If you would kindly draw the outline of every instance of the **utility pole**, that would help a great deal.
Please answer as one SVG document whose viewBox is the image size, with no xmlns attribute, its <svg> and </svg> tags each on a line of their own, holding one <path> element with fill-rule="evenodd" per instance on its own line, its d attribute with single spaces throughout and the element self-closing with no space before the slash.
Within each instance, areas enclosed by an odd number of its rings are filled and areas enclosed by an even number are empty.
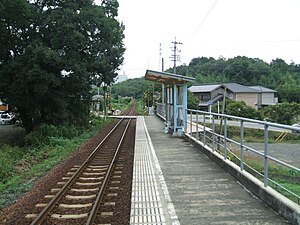
<svg viewBox="0 0 300 225">
<path fill-rule="evenodd" d="M 175 75 L 176 73 L 176 62 L 179 61 L 180 61 L 179 55 L 176 55 L 178 54 L 176 53 L 181 51 L 177 49 L 177 45 L 182 44 L 184 43 L 178 42 L 177 43 L 176 38 L 175 36 L 175 41 L 171 42 L 175 45 L 174 46 L 172 51 L 173 53 L 170 58 L 171 58 L 171 59 L 174 63 L 174 65 L 173 70 Z"/>
<path fill-rule="evenodd" d="M 162 46 L 160 42 L 159 47 L 159 62 L 158 71 L 160 71 L 162 67 L 161 62 L 162 64 Z"/>
<path fill-rule="evenodd" d="M 160 42 L 159 49 L 159 72 L 161 69 L 161 72 L 164 72 L 164 58 L 162 56 L 162 46 Z M 161 102 L 164 103 L 165 103 L 165 86 L 162 82 L 161 86 L 162 86 Z"/>
</svg>

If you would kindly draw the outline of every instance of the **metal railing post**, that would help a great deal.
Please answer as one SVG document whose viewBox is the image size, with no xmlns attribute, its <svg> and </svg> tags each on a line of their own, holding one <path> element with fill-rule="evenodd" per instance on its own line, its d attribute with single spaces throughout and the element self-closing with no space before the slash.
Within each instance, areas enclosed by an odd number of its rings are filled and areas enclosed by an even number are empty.
<svg viewBox="0 0 300 225">
<path fill-rule="evenodd" d="M 190 111 L 190 137 L 192 137 L 192 111 Z"/>
<path fill-rule="evenodd" d="M 215 138 L 216 140 L 215 133 L 215 118 L 213 115 L 212 122 L 212 136 L 213 134 L 212 139 L 212 150 L 215 151 Z"/>
<path fill-rule="evenodd" d="M 268 126 L 266 123 L 264 126 L 264 187 L 267 187 L 268 185 Z"/>
<path fill-rule="evenodd" d="M 188 110 L 186 108 L 184 111 L 184 122 L 183 120 L 184 124 L 184 132 L 187 133 L 187 114 Z"/>
<path fill-rule="evenodd" d="M 241 120 L 240 129 L 240 168 L 242 172 L 244 167 L 243 164 L 244 166 L 244 151 L 243 147 L 244 131 L 244 124 L 243 120 Z"/>
<path fill-rule="evenodd" d="M 207 115 L 203 114 L 203 144 L 206 145 L 206 131 L 205 126 L 206 120 L 206 116 Z"/>
<path fill-rule="evenodd" d="M 212 125 L 208 125 L 208 129 L 206 131 L 206 122 L 207 120 L 205 116 L 209 114 L 208 112 L 187 109 L 186 112 L 188 117 L 190 110 L 190 121 L 187 116 L 185 121 L 186 127 L 186 131 L 190 127 L 190 132 L 187 133 L 191 139 L 193 132 L 193 113 L 196 114 L 195 124 L 196 124 L 195 134 L 197 141 L 202 140 L 201 126 L 203 121 L 203 138 L 202 148 L 207 143 L 210 145 L 212 141 L 212 152 L 217 150 L 220 155 L 223 154 L 225 161 L 231 154 L 231 145 L 240 145 L 238 150 L 240 154 L 240 163 L 239 164 L 241 172 L 245 170 L 247 164 L 246 157 L 247 156 L 246 151 L 257 155 L 263 159 L 264 168 L 263 172 L 252 167 L 249 168 L 260 176 L 261 181 L 263 178 L 264 187 L 268 187 L 269 182 L 284 191 L 291 195 L 290 199 L 292 199 L 300 205 L 300 198 L 299 194 L 293 192 L 279 183 L 275 180 L 269 179 L 268 171 L 269 171 L 268 164 L 274 162 L 278 163 L 281 165 L 289 168 L 300 173 L 300 168 L 294 166 L 276 158 L 271 155 L 268 155 L 269 141 L 269 128 L 277 127 L 286 130 L 295 130 L 291 126 L 287 125 L 272 123 L 248 118 L 240 117 L 217 113 L 211 113 L 213 116 L 211 121 Z M 261 129 L 263 125 L 264 133 L 264 138 L 263 151 L 248 146 L 246 142 L 244 144 L 244 139 L 246 135 L 247 122 L 251 123 L 258 124 L 257 129 Z M 230 136 L 230 130 L 231 120 L 237 120 L 240 127 L 240 141 L 233 140 Z M 219 115 L 222 119 L 220 122 L 220 130 L 218 133 L 218 123 L 215 122 Z M 201 114 L 205 115 L 203 119 L 200 118 Z M 189 120 L 191 125 L 188 128 Z M 201 125 L 197 126 L 199 122 Z M 211 131 L 211 126 L 212 128 L 212 134 Z"/>
<path fill-rule="evenodd" d="M 198 125 L 199 122 L 198 117 L 198 110 L 196 113 L 196 139 L 198 142 L 199 138 Z"/>
<path fill-rule="evenodd" d="M 228 152 L 227 145 L 227 119 L 228 118 L 224 117 L 224 158 L 226 161 Z"/>
</svg>

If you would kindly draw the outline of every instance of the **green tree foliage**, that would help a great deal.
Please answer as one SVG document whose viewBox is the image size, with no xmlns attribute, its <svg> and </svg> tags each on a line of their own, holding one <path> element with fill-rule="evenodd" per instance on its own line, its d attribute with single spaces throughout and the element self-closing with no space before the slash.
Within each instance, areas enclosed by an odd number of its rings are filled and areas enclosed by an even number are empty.
<svg viewBox="0 0 300 225">
<path fill-rule="evenodd" d="M 284 124 L 290 124 L 290 125 L 297 122 L 298 123 L 300 119 L 300 104 L 294 103 L 289 103 L 286 102 L 272 106 L 269 106 L 261 110 L 262 116 L 267 119 L 274 122 Z"/>
<path fill-rule="evenodd" d="M 278 96 L 280 101 L 296 102 L 300 103 L 300 97 L 298 93 L 300 82 L 300 65 L 294 63 L 288 64 L 283 60 L 278 58 L 273 60 L 269 63 L 267 63 L 257 58 L 250 58 L 243 56 L 237 56 L 237 57 L 226 59 L 222 57 L 215 59 L 211 57 L 200 57 L 192 59 L 189 65 L 182 65 L 177 68 L 178 75 L 179 74 L 196 78 L 196 83 L 202 84 L 205 83 L 227 83 L 234 82 L 245 85 L 258 85 L 273 89 L 277 91 Z M 172 67 L 166 71 L 172 72 Z M 292 83 L 292 87 L 288 85 Z"/>
<path fill-rule="evenodd" d="M 197 110 L 199 109 L 198 107 L 199 103 L 199 99 L 197 97 L 196 98 L 192 92 L 188 91 L 188 101 L 187 105 L 188 109 L 193 109 Z"/>
<path fill-rule="evenodd" d="M 42 123 L 52 124 L 75 123 L 80 126 L 84 126 L 87 122 L 91 98 L 90 91 L 92 83 L 101 83 L 112 84 L 116 75 L 116 71 L 123 61 L 123 54 L 125 50 L 123 45 L 124 31 L 124 26 L 116 20 L 119 5 L 116 0 L 109 0 L 103 1 L 101 6 L 95 5 L 93 0 L 81 0 L 77 1 L 71 0 L 36 0 L 32 1 L 20 0 L 13 1 L 5 0 L 0 3 L 0 22 L 1 40 L 0 71 L 0 97 L 14 107 L 19 113 L 26 129 L 30 130 Z"/>
<path fill-rule="evenodd" d="M 286 73 L 284 81 L 282 81 L 282 83 L 278 88 L 280 99 L 281 101 L 294 102 L 299 102 L 300 96 L 300 84 L 297 84 L 296 80 L 293 78 L 292 74 L 288 73 Z"/>
<path fill-rule="evenodd" d="M 262 117 L 260 111 L 257 110 L 252 107 L 248 106 L 244 101 L 234 101 L 230 99 L 226 99 L 225 102 L 225 111 L 224 113 L 229 115 L 247 118 L 255 119 L 260 120 Z M 217 113 L 218 111 L 217 107 L 215 104 L 212 108 L 212 111 Z M 223 102 L 220 102 L 219 110 L 223 108 Z"/>
<path fill-rule="evenodd" d="M 229 100 L 230 99 L 226 100 L 225 114 L 227 114 L 236 116 L 241 117 L 255 119 L 261 119 L 261 117 L 259 111 L 258 111 L 252 107 L 246 105 L 245 102 L 241 101 L 237 101 Z"/>
<path fill-rule="evenodd" d="M 162 92 L 161 91 L 161 84 L 148 81 L 143 78 L 135 78 L 133 79 L 129 79 L 125 81 L 118 83 L 114 84 L 111 88 L 111 91 L 115 98 L 118 96 L 127 97 L 132 97 L 136 99 L 144 98 L 143 97 L 145 92 L 153 93 L 153 84 L 154 86 L 154 91 Z"/>
<path fill-rule="evenodd" d="M 227 61 L 228 63 L 224 71 L 228 79 L 232 82 L 240 83 L 246 85 L 257 84 L 257 81 L 259 81 L 261 77 L 265 76 L 269 76 L 271 74 L 271 70 L 269 67 L 269 65 L 261 60 L 257 59 L 252 59 L 245 57 L 244 57 L 239 56 L 234 58 Z"/>
</svg>

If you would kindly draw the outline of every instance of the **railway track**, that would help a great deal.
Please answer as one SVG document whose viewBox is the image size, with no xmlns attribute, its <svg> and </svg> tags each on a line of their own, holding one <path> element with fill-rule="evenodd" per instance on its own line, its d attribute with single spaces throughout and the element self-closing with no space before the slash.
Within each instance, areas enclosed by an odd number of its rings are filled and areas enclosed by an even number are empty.
<svg viewBox="0 0 300 225">
<path fill-rule="evenodd" d="M 120 119 L 113 128 L 83 162 L 73 167 L 70 171 L 66 171 L 66 175 L 52 188 L 50 193 L 44 197 L 38 205 L 37 203 L 35 212 L 25 216 L 29 224 L 33 225 L 42 224 L 62 224 L 66 225 L 71 224 L 84 224 L 88 225 L 95 224 L 127 224 L 122 221 L 123 213 L 130 210 L 130 202 L 128 203 L 130 192 L 123 191 L 124 184 L 131 185 L 131 180 L 128 174 L 132 173 L 132 168 L 133 154 L 128 153 L 133 151 L 135 132 L 135 120 L 129 117 Z M 135 110 L 133 106 L 126 114 L 131 116 Z M 124 203 L 122 195 L 127 195 L 127 202 Z"/>
</svg>

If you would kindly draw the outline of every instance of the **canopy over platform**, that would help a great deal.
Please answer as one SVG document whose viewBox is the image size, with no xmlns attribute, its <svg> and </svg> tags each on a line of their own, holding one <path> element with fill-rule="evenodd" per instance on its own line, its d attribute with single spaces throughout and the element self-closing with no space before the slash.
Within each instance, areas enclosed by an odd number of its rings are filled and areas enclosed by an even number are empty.
<svg viewBox="0 0 300 225">
<path fill-rule="evenodd" d="M 147 70 L 145 75 L 145 79 L 150 81 L 162 83 L 162 102 L 156 104 L 156 114 L 165 120 L 166 129 L 165 130 L 169 132 L 171 131 L 175 136 L 181 136 L 182 132 L 187 130 L 186 129 L 184 121 L 186 120 L 187 98 L 187 83 L 196 80 L 193 78 L 181 75 L 155 71 Z"/>
<path fill-rule="evenodd" d="M 181 75 L 164 72 L 160 72 L 151 70 L 147 70 L 145 75 L 145 79 L 150 81 L 159 82 L 165 84 L 165 85 L 170 84 L 183 84 L 187 82 L 191 82 L 195 80 L 195 78 L 185 76 Z"/>
</svg>

